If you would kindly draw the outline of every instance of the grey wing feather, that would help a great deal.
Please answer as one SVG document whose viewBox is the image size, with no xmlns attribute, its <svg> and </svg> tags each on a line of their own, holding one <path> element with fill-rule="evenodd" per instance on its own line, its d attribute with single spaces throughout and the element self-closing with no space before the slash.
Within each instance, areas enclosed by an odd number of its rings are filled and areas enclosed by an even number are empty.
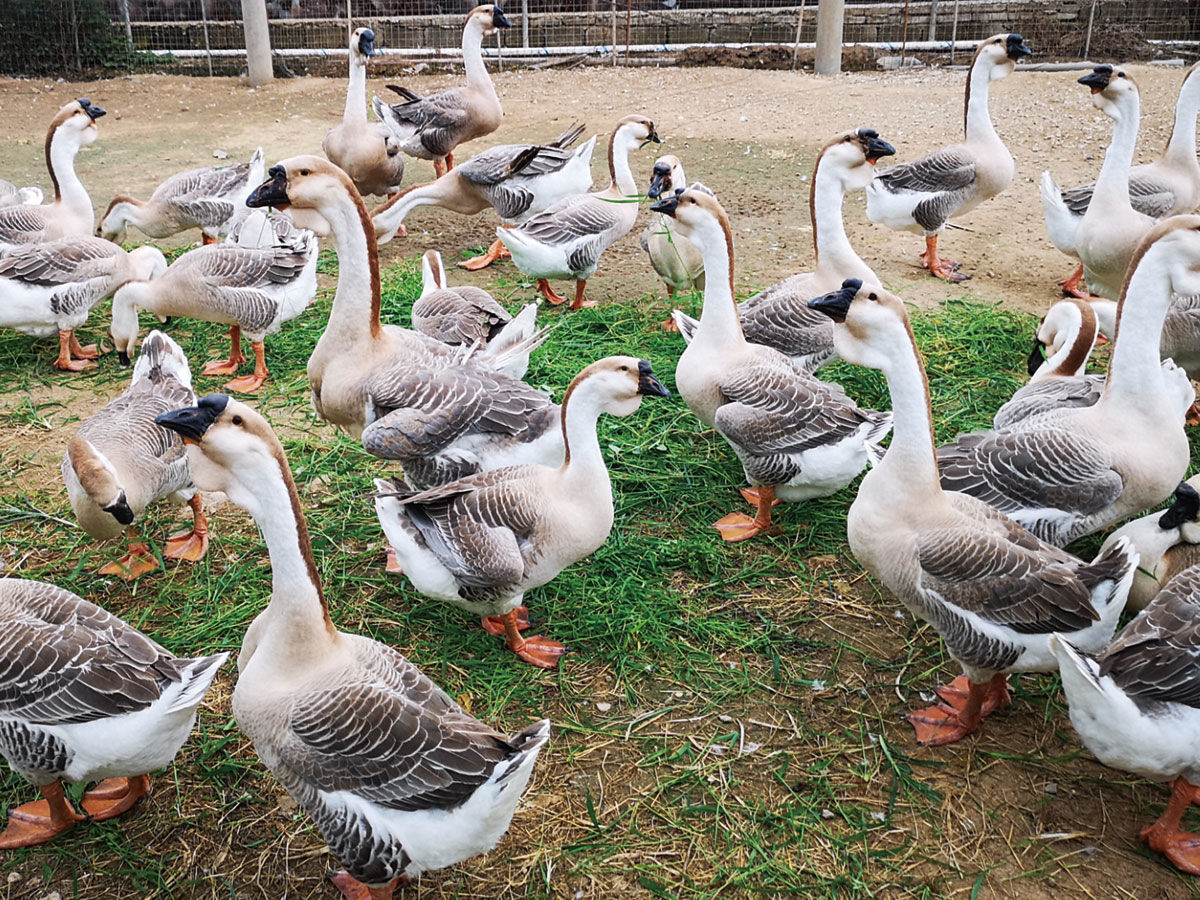
<svg viewBox="0 0 1200 900">
<path fill-rule="evenodd" d="M 422 145 L 435 156 L 443 156 L 452 151 L 457 143 L 457 135 L 467 121 L 469 116 L 464 88 L 455 88 L 390 106 L 399 119 L 412 125 L 420 137 Z"/>
<path fill-rule="evenodd" d="M 954 148 L 947 148 L 935 152 L 912 162 L 889 167 L 875 176 L 892 192 L 902 191 L 929 192 L 953 191 L 968 187 L 975 180 L 975 161 L 970 155 Z"/>
<path fill-rule="evenodd" d="M 1103 392 L 1105 380 L 1104 375 L 1090 375 L 1046 378 L 1023 386 L 995 414 L 993 424 L 996 429 L 1011 428 L 1035 415 L 1055 409 L 1088 407 L 1096 404 Z"/>
<path fill-rule="evenodd" d="M 249 163 L 241 163 L 236 165 L 217 168 L 205 167 L 176 174 L 160 184 L 151 195 L 151 199 L 174 203 L 192 198 L 210 198 L 219 197 L 245 188 L 250 168 Z"/>
<path fill-rule="evenodd" d="M 178 199 L 173 203 L 181 213 L 191 221 L 203 227 L 211 227 L 220 225 L 232 217 L 236 210 L 232 202 L 211 198 L 198 198 L 194 199 Z"/>
<path fill-rule="evenodd" d="M 6 206 L 0 210 L 0 243 L 13 244 L 32 243 L 40 241 L 46 223 L 42 207 L 24 204 Z"/>
<path fill-rule="evenodd" d="M 116 245 L 98 238 L 78 237 L 10 249 L 0 259 L 0 277 L 40 286 L 66 285 L 97 278 L 110 278 L 116 268 L 117 258 L 125 252 Z"/>
<path fill-rule="evenodd" d="M 1165 217 L 1175 208 L 1176 198 L 1170 187 L 1152 176 L 1142 175 L 1134 173 L 1129 177 L 1129 198 L 1135 211 L 1156 219 Z M 1082 216 L 1087 210 L 1094 192 L 1095 182 L 1062 190 L 1061 197 L 1065 206 L 1075 215 Z"/>
<path fill-rule="evenodd" d="M 739 306 L 739 315 L 747 341 L 772 347 L 790 357 L 802 357 L 809 360 L 808 369 L 814 370 L 834 355 L 832 319 L 806 306 L 809 299 L 801 297 L 792 290 L 789 277 L 748 299 Z"/>
<path fill-rule="evenodd" d="M 436 291 L 417 300 L 412 311 L 414 325 L 422 332 L 447 344 L 458 345 L 487 342 L 499 328 L 511 320 L 511 316 L 487 291 L 471 286 L 464 286 Z"/>
</svg>

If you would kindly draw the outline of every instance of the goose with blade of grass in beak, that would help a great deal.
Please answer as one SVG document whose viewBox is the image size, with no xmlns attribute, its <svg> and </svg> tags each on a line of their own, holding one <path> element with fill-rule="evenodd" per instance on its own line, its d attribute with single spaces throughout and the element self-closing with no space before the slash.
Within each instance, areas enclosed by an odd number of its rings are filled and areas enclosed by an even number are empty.
<svg viewBox="0 0 1200 900">
<path fill-rule="evenodd" d="M 1176 574 L 1200 563 L 1200 475 L 1194 475 L 1176 488 L 1169 509 L 1159 510 L 1127 523 L 1116 530 L 1106 539 L 1105 546 L 1123 538 L 1128 539 L 1139 554 L 1139 564 L 1126 606 L 1128 610 L 1135 612 L 1144 609 Z"/>
<path fill-rule="evenodd" d="M 672 298 L 678 290 L 704 290 L 703 260 L 698 249 L 674 230 L 672 218 L 655 212 L 641 235 L 641 247 L 649 256 L 652 265 L 666 287 L 668 298 Z M 663 195 L 672 196 L 676 187 L 683 188 L 688 183 L 681 162 L 673 155 L 665 155 L 655 161 L 647 194 L 649 200 L 658 201 Z M 672 318 L 662 324 L 668 330 L 678 330 Z"/>
<path fill-rule="evenodd" d="M 706 274 L 704 303 L 698 329 L 677 363 L 676 384 L 682 398 L 704 426 L 715 428 L 734 450 L 752 487 L 741 493 L 757 509 L 754 518 L 735 512 L 713 523 L 725 541 L 744 541 L 771 528 L 771 509 L 778 501 L 795 502 L 831 494 L 845 487 L 864 470 L 870 456 L 882 453 L 879 444 L 891 428 L 891 413 L 859 409 L 840 386 L 816 379 L 778 350 L 745 340 L 733 295 L 733 235 L 727 215 L 712 192 L 697 183 L 650 208 L 675 219 L 679 231 L 702 251 Z"/>
</svg>

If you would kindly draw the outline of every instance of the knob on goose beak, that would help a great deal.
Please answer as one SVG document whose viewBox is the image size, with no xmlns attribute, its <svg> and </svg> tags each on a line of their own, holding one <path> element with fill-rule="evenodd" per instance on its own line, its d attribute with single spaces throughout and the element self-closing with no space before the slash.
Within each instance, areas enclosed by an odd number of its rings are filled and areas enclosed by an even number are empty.
<svg viewBox="0 0 1200 900">
<path fill-rule="evenodd" d="M 196 406 L 184 408 L 161 414 L 154 421 L 161 426 L 180 435 L 185 443 L 198 444 L 207 432 L 225 410 L 229 397 L 222 394 L 210 394 L 200 400 Z"/>
<path fill-rule="evenodd" d="M 1090 73 L 1078 79 L 1078 83 L 1088 86 L 1093 94 L 1099 93 L 1105 89 L 1112 79 L 1113 71 L 1111 66 L 1103 65 L 1105 66 L 1098 66 Z"/>
<path fill-rule="evenodd" d="M 1182 482 L 1176 488 L 1172 505 L 1159 519 L 1158 524 L 1161 529 L 1166 530 L 1177 528 L 1190 521 L 1195 521 L 1200 510 L 1200 494 L 1189 484 Z"/>
<path fill-rule="evenodd" d="M 665 190 L 669 190 L 671 186 L 670 168 L 667 166 L 662 166 L 656 165 L 653 170 L 652 179 L 647 193 L 648 199 L 658 199 Z"/>
<path fill-rule="evenodd" d="M 638 366 L 639 376 L 638 393 L 643 395 L 658 396 L 670 399 L 671 393 L 653 376 L 650 363 L 644 360 L 640 360 Z"/>
<path fill-rule="evenodd" d="M 1042 343 L 1035 339 L 1033 347 L 1027 361 L 1027 372 L 1031 378 L 1039 369 L 1046 359 L 1044 353 L 1044 347 Z"/>
<path fill-rule="evenodd" d="M 650 211 L 661 213 L 674 218 L 678 204 L 679 197 L 683 192 L 683 188 L 678 188 L 672 196 L 662 199 L 657 203 L 650 207 Z"/>
<path fill-rule="evenodd" d="M 862 280 L 852 278 L 844 281 L 840 289 L 809 301 L 808 306 L 823 313 L 838 323 L 844 322 L 850 306 L 862 285 Z"/>
<path fill-rule="evenodd" d="M 359 50 L 362 55 L 370 57 L 378 54 L 374 47 L 375 35 L 372 30 L 367 29 L 360 35 L 359 44 Z"/>
<path fill-rule="evenodd" d="M 866 141 L 866 160 L 873 165 L 881 158 L 896 154 L 895 148 L 889 143 L 879 138 L 878 134 L 872 129 L 859 129 L 859 139 Z"/>
<path fill-rule="evenodd" d="M 98 106 L 93 105 L 88 98 L 79 98 L 77 102 L 93 122 L 106 114 L 106 110 Z"/>
<path fill-rule="evenodd" d="M 502 10 L 499 6 L 493 6 L 492 19 L 493 26 L 499 28 L 507 28 L 512 26 L 511 21 L 507 19 Z"/>
<path fill-rule="evenodd" d="M 1032 51 L 1028 46 L 1024 45 L 1022 35 L 1015 33 L 1010 33 L 1006 41 L 1006 53 L 1009 58 L 1017 61 L 1026 56 L 1032 56 Z"/>
<path fill-rule="evenodd" d="M 287 173 L 283 166 L 275 165 L 268 170 L 269 178 L 246 198 L 246 205 L 251 208 L 272 207 L 279 209 L 284 209 L 291 203 L 287 193 L 288 181 Z"/>
</svg>

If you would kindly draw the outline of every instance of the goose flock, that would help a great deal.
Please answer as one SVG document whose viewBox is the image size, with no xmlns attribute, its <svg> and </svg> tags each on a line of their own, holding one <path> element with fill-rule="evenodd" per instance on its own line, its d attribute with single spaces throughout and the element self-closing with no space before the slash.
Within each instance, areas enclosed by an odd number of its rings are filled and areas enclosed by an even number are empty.
<svg viewBox="0 0 1200 900">
<path fill-rule="evenodd" d="M 481 287 L 451 285 L 441 253 L 427 251 L 410 328 L 382 321 L 379 244 L 405 237 L 404 219 L 420 206 L 499 217 L 494 243 L 468 270 L 509 258 L 551 306 L 567 303 L 551 282 L 575 282 L 568 309 L 579 310 L 606 250 L 634 231 L 643 195 L 652 205 L 640 243 L 667 292 L 703 292 L 700 318 L 673 312 L 679 355 L 673 382 L 698 431 L 725 439 L 743 467 L 748 507 L 715 521 L 713 540 L 746 541 L 775 528 L 775 505 L 831 495 L 860 479 L 844 532 L 855 560 L 940 637 L 963 674 L 936 690 L 936 704 L 908 714 L 917 742 L 937 746 L 965 739 L 1009 699 L 1010 674 L 1059 671 L 1077 735 L 1102 763 L 1174 786 L 1166 811 L 1141 837 L 1181 870 L 1200 876 L 1200 838 L 1181 830 L 1181 815 L 1200 798 L 1200 477 L 1185 482 L 1200 363 L 1200 195 L 1196 140 L 1200 63 L 1185 73 L 1168 148 L 1154 165 L 1132 168 L 1140 111 L 1138 85 L 1125 69 L 1102 64 L 1080 79 L 1115 129 L 1096 183 L 1062 190 L 1047 172 L 1040 182 L 1052 242 L 1082 264 L 1034 333 L 1028 383 L 995 413 L 994 427 L 936 446 L 926 368 L 905 307 L 849 242 L 842 217 L 845 194 L 865 190 L 870 221 L 924 235 L 928 275 L 955 283 L 971 276 L 940 253 L 939 238 L 950 222 L 1005 190 L 1017 169 L 988 113 L 988 89 L 1032 52 L 1017 33 L 982 40 L 966 76 L 964 142 L 879 169 L 897 150 L 872 127 L 852 127 L 823 142 L 810 181 L 815 265 L 739 303 L 734 293 L 735 229 L 721 199 L 699 181 L 689 185 L 677 152 L 642 162 L 637 153 L 662 140 L 650 116 L 625 114 L 607 132 L 608 187 L 593 193 L 590 164 L 597 139 L 575 124 L 552 142 L 499 144 L 455 165 L 455 150 L 501 126 L 501 102 L 482 62 L 481 40 L 511 23 L 496 5 L 470 12 L 463 34 L 466 85 L 423 97 L 401 86 L 367 118 L 367 71 L 376 36 L 366 27 L 351 34 L 346 112 L 315 154 L 172 174 L 145 201 L 115 196 L 98 223 L 74 158 L 98 136 L 103 109 L 83 98 L 64 105 L 50 124 L 44 146 L 55 197 L 0 181 L 0 326 L 59 342 L 54 367 L 77 372 L 99 364 L 100 351 L 74 336 L 100 301 L 112 297 L 111 336 L 120 365 L 133 367 L 128 387 L 64 435 L 63 484 L 79 527 L 96 541 L 119 540 L 125 551 L 99 571 L 130 580 L 149 576 L 160 564 L 138 522 L 162 499 L 190 505 L 192 529 L 166 538 L 163 557 L 192 562 L 205 558 L 212 526 L 201 496 L 218 491 L 255 520 L 271 563 L 272 594 L 238 651 L 231 711 L 261 760 L 316 826 L 342 868 L 330 881 L 349 900 L 384 900 L 413 879 L 492 849 L 505 834 L 552 728 L 548 719 L 500 731 L 472 716 L 392 646 L 338 629 L 339 599 L 325 594 L 287 455 L 266 416 L 244 400 L 268 379 L 265 342 L 312 304 L 320 241 L 336 249 L 339 272 L 330 315 L 306 369 L 315 414 L 394 467 L 365 489 L 397 569 L 420 594 L 474 615 L 517 661 L 545 670 L 567 665 L 565 644 L 531 630 L 527 599 L 606 543 L 614 526 L 614 495 L 597 429 L 601 415 L 635 416 L 645 399 L 664 404 L 673 397 L 645 360 L 617 354 L 593 361 L 561 388 L 561 403 L 522 379 L 549 332 L 536 301 L 511 312 Z M 115 817 L 134 806 L 185 742 L 226 652 L 177 658 L 118 617 L 55 585 L 7 576 L 0 583 L 0 752 L 42 797 L 11 809 L 0 849 L 37 846 L 82 823 Z M 228 325 L 230 354 L 201 368 L 202 376 L 237 376 L 250 338 L 255 368 L 205 396 L 195 394 L 192 364 L 166 330 L 178 317 Z M 834 358 L 883 373 L 893 408 L 868 410 L 817 370 Z M 199 229 L 201 244 L 168 262 L 156 247 L 121 248 L 133 230 L 154 239 Z M 403 189 L 405 156 L 434 162 L 435 180 Z M 1090 560 L 1064 547 L 1119 524 Z M 1113 351 L 1106 375 L 1086 371 L 1094 346 L 1107 338 Z M 76 811 L 62 782 L 90 783 Z M 159 321 L 139 343 L 142 310 Z"/>
</svg>

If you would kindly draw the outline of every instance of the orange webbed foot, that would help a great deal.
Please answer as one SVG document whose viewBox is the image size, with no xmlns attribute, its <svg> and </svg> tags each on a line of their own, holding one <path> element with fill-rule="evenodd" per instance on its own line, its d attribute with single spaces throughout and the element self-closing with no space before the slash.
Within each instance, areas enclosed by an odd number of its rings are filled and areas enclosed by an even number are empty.
<svg viewBox="0 0 1200 900">
<path fill-rule="evenodd" d="M 164 557 L 195 562 L 201 560 L 206 554 L 209 543 L 209 539 L 207 531 L 197 533 L 194 529 L 186 532 L 180 532 L 172 535 L 168 538 L 163 553 Z"/>
<path fill-rule="evenodd" d="M 266 380 L 266 374 L 260 374 L 256 373 L 234 379 L 224 384 L 223 387 L 231 392 L 240 393 L 249 393 L 257 391 L 263 384 Z"/>
<path fill-rule="evenodd" d="M 963 723 L 957 710 L 945 705 L 940 705 L 907 714 L 907 719 L 914 727 L 918 743 L 931 746 L 938 746 L 957 742 L 975 731 L 978 725 L 970 726 Z"/>
<path fill-rule="evenodd" d="M 95 361 L 87 359 L 80 360 L 72 359 L 67 360 L 56 360 L 54 364 L 55 368 L 63 371 L 80 372 L 97 365 Z"/>
<path fill-rule="evenodd" d="M 555 292 L 549 283 L 547 279 L 538 279 L 537 288 L 540 294 L 552 305 L 560 305 L 567 302 L 567 298 L 560 295 Z"/>
<path fill-rule="evenodd" d="M 379 887 L 371 887 L 355 879 L 348 872 L 344 871 L 329 872 L 327 876 L 331 882 L 347 900 L 391 900 L 397 887 L 408 885 L 407 877 L 398 878 L 389 884 Z"/>
<path fill-rule="evenodd" d="M 1164 855 L 1176 868 L 1193 875 L 1200 875 L 1200 836 L 1180 830 L 1165 829 L 1159 822 L 1141 829 L 1140 838 L 1152 849 Z"/>
<path fill-rule="evenodd" d="M 514 653 L 522 660 L 535 666 L 545 669 L 555 669 L 558 665 L 562 656 L 568 652 L 565 645 L 540 635 L 536 635 L 524 639 L 521 645 L 516 647 L 510 646 Z"/>
<path fill-rule="evenodd" d="M 752 505 L 757 509 L 760 505 L 761 496 L 758 488 L 751 487 L 749 488 L 743 488 L 739 489 L 739 493 Z M 771 507 L 773 508 L 779 505 L 780 501 L 778 497 L 772 496 Z"/>
<path fill-rule="evenodd" d="M 1185 424 L 1193 427 L 1200 426 L 1200 405 L 1193 403 L 1186 412 L 1185 417 Z"/>
<path fill-rule="evenodd" d="M 129 810 L 150 791 L 150 779 L 147 774 L 126 778 L 113 778 L 105 779 L 83 795 L 82 806 L 93 821 L 102 821 L 116 817 Z"/>
<path fill-rule="evenodd" d="M 481 624 L 484 630 L 490 634 L 501 636 L 506 634 L 504 619 L 499 616 L 481 616 Z M 531 628 L 531 621 L 529 617 L 529 610 L 523 605 L 516 608 L 516 627 L 520 632 Z"/>
<path fill-rule="evenodd" d="M 385 568 L 386 572 L 394 574 L 403 574 L 403 569 L 393 548 L 389 546 L 387 550 L 387 558 Z"/>
<path fill-rule="evenodd" d="M 79 345 L 72 337 L 73 344 L 70 351 L 72 356 L 78 359 L 87 360 L 95 360 L 99 358 L 100 354 L 99 350 L 96 344 L 92 344 L 84 346 Z"/>
<path fill-rule="evenodd" d="M 207 376 L 226 376 L 236 374 L 241 363 L 245 361 L 244 358 L 239 360 L 213 360 L 206 363 L 201 370 L 201 374 Z"/>
<path fill-rule="evenodd" d="M 98 570 L 98 574 L 118 576 L 126 580 L 133 580 L 142 575 L 155 570 L 158 566 L 157 559 L 150 550 L 149 546 L 143 543 L 129 544 L 128 553 L 124 556 L 107 564 Z"/>
<path fill-rule="evenodd" d="M 969 702 L 971 682 L 964 675 L 960 675 L 948 684 L 937 687 L 935 692 L 945 705 L 960 713 L 965 711 Z M 1006 676 L 1001 675 L 989 682 L 979 712 L 980 717 L 986 717 L 997 709 L 1010 707 L 1012 701 L 1008 689 Z"/>
<path fill-rule="evenodd" d="M 760 525 L 756 519 L 741 513 L 730 513 L 712 524 L 719 532 L 722 539 L 727 542 L 741 542 L 752 538 L 761 533 L 768 531 L 770 529 Z"/>
<path fill-rule="evenodd" d="M 12 849 L 36 846 L 47 842 L 55 837 L 72 829 L 78 822 L 86 820 L 87 816 L 76 813 L 64 800 L 65 812 L 56 819 L 51 814 L 51 807 L 45 798 L 11 809 L 6 829 L 0 835 L 0 850 Z"/>
<path fill-rule="evenodd" d="M 459 267 L 472 271 L 480 270 L 487 267 L 497 260 L 511 258 L 511 254 L 501 241 L 497 240 L 491 244 L 486 252 L 479 256 L 457 263 Z"/>
<path fill-rule="evenodd" d="M 677 325 L 673 318 L 670 318 L 661 323 L 660 322 L 662 330 L 669 332 L 678 332 L 679 330 Z"/>
</svg>

